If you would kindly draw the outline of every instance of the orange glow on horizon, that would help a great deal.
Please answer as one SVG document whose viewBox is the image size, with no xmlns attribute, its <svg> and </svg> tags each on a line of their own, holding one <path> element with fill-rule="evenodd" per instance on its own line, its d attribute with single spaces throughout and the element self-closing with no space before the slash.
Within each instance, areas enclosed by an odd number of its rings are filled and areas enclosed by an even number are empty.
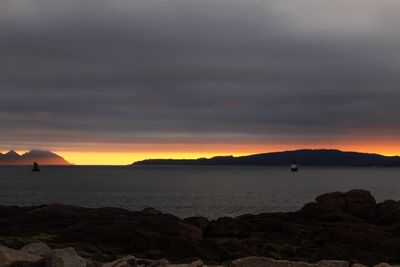
<svg viewBox="0 0 400 267">
<path fill-rule="evenodd" d="M 400 155 L 400 140 L 387 141 L 378 140 L 368 141 L 360 139 L 361 140 L 338 140 L 334 141 L 330 140 L 323 141 L 319 140 L 314 142 L 294 142 L 285 144 L 281 143 L 268 144 L 260 143 L 210 144 L 101 144 L 80 144 L 73 147 L 49 148 L 45 148 L 63 157 L 71 163 L 78 165 L 128 165 L 134 162 L 146 159 L 184 159 L 209 158 L 215 156 L 239 156 L 262 153 L 292 150 L 303 149 L 338 149 L 344 151 L 349 151 L 380 154 L 388 156 Z M 27 150 L 17 150 L 17 153 L 22 154 Z M 8 152 L 3 150 L 2 153 Z"/>
<path fill-rule="evenodd" d="M 187 146 L 177 145 L 174 148 L 168 145 L 164 147 L 162 146 L 157 149 L 151 147 L 132 150 L 130 151 L 125 149 L 121 150 L 114 149 L 110 150 L 95 149 L 90 151 L 56 151 L 54 152 L 62 156 L 68 161 L 77 165 L 127 165 L 140 160 L 149 159 L 193 159 L 205 157 L 222 156 L 229 156 L 227 155 L 240 156 L 261 153 L 302 149 L 339 149 L 345 151 L 351 151 L 369 153 L 375 153 L 390 156 L 399 155 L 400 148 L 400 144 L 395 144 L 391 143 L 386 145 L 382 144 L 366 145 L 361 144 L 345 145 L 341 144 L 333 145 L 260 145 L 253 144 L 245 145 L 240 145 L 236 144 L 232 145 L 185 145 Z"/>
</svg>

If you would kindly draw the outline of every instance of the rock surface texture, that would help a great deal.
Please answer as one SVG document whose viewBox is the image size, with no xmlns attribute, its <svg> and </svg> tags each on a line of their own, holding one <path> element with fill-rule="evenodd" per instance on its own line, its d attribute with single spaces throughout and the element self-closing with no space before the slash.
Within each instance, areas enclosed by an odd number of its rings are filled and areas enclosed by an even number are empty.
<svg viewBox="0 0 400 267">
<path fill-rule="evenodd" d="M 111 262 L 105 263 L 96 262 L 89 259 L 84 259 L 77 254 L 74 248 L 68 248 L 51 250 L 50 254 L 46 253 L 46 255 L 42 257 L 19 250 L 16 250 L 2 246 L 0 249 L 2 257 L 0 260 L 0 267 L 81 267 L 85 266 L 96 267 L 348 267 L 349 263 L 345 261 L 324 260 L 316 263 L 297 262 L 293 261 L 279 260 L 264 257 L 250 256 L 223 263 L 219 265 L 211 264 L 206 264 L 200 259 L 185 263 L 171 263 L 167 260 L 163 259 L 159 260 L 144 259 L 140 259 L 130 255 L 123 257 Z M 31 247 L 40 248 L 47 246 L 42 243 L 36 243 Z M 373 267 L 391 267 L 391 265 L 384 263 L 380 263 Z M 364 265 L 355 263 L 350 267 L 364 267 Z M 37 253 L 36 248 L 33 252 Z"/>
<path fill-rule="evenodd" d="M 196 259 L 200 259 L 208 266 L 251 266 L 253 260 L 262 266 L 344 266 L 343 260 L 350 266 L 356 263 L 371 266 L 385 262 L 392 264 L 400 263 L 400 202 L 391 200 L 378 203 L 368 191 L 360 190 L 353 190 L 345 193 L 335 192 L 321 195 L 297 212 L 249 214 L 233 218 L 225 217 L 212 220 L 200 217 L 181 219 L 152 208 L 138 212 L 115 208 L 103 208 L 93 209 L 64 205 L 50 205 L 34 207 L 14 207 L 0 206 L 0 244 L 8 247 L 0 247 L 0 267 L 11 262 L 21 262 L 20 266 L 26 266 L 26 262 L 34 264 L 42 264 L 43 259 L 50 266 L 100 266 L 105 263 L 114 264 L 105 266 L 170 266 L 196 266 Z M 44 240 L 46 244 L 29 244 L 34 240 Z M 164 259 L 176 265 L 172 265 L 165 261 L 150 261 Z M 324 261 L 331 258 L 338 261 Z M 75 248 L 65 250 L 66 246 Z M 125 255 L 132 255 L 130 259 Z"/>
<path fill-rule="evenodd" d="M 37 267 L 45 265 L 42 257 L 31 254 L 18 250 L 16 250 L 2 246 L 0 246 L 0 267 L 17 266 L 22 266 L 20 267 L 27 266 Z"/>
</svg>

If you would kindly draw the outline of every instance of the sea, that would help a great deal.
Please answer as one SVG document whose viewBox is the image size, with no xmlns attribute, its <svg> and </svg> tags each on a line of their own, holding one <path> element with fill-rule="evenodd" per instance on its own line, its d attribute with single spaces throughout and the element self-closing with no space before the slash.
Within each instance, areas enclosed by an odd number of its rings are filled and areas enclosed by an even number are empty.
<svg viewBox="0 0 400 267">
<path fill-rule="evenodd" d="M 296 211 L 322 193 L 355 189 L 365 189 L 371 191 L 378 201 L 390 199 L 400 200 L 400 168 L 366 167 L 304 167 L 298 172 L 290 172 L 289 167 L 197 166 L 65 166 L 43 166 L 41 172 L 33 173 L 30 166 L 0 166 L 0 205 L 33 206 L 56 203 L 77 205 L 87 207 L 117 207 L 135 211 L 150 207 L 184 218 L 192 216 L 203 216 L 212 219 L 224 216 L 236 216 L 250 213 L 254 214 L 278 211 Z"/>
</svg>

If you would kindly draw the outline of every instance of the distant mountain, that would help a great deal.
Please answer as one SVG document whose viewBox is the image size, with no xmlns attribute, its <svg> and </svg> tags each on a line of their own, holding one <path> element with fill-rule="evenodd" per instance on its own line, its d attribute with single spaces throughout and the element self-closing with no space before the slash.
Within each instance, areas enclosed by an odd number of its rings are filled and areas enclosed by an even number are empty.
<svg viewBox="0 0 400 267">
<path fill-rule="evenodd" d="M 400 156 L 386 156 L 375 154 L 352 152 L 344 152 L 339 150 L 327 149 L 319 149 L 315 150 L 309 149 L 305 149 L 301 150 L 257 154 L 253 155 L 236 157 L 230 156 L 220 156 L 207 159 L 208 158 L 192 159 L 188 160 L 182 159 L 152 159 L 135 162 L 133 165 L 236 165 L 265 166 L 289 166 L 294 159 L 301 166 L 400 166 Z"/>
<path fill-rule="evenodd" d="M 33 150 L 26 153 L 20 155 L 13 150 L 12 150 L 4 154 L 0 153 L 0 165 L 32 165 L 34 161 L 41 165 L 70 165 L 70 163 L 60 156 L 54 153 L 49 151 Z"/>
</svg>

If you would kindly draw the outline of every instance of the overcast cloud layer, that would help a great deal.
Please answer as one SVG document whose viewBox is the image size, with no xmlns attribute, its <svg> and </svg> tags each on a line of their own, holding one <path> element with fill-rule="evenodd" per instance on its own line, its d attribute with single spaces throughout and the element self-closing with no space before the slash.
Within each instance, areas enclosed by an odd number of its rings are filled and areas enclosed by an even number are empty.
<svg viewBox="0 0 400 267">
<path fill-rule="evenodd" d="M 287 0 L 273 1 L 259 0 L 80 0 L 1 0 L 0 6 L 0 147 L 29 148 L 33 146 L 47 148 L 72 146 L 76 143 L 185 143 L 251 141 L 268 142 L 343 138 L 394 137 L 400 133 L 400 21 L 398 0 L 335 0 Z"/>
</svg>

